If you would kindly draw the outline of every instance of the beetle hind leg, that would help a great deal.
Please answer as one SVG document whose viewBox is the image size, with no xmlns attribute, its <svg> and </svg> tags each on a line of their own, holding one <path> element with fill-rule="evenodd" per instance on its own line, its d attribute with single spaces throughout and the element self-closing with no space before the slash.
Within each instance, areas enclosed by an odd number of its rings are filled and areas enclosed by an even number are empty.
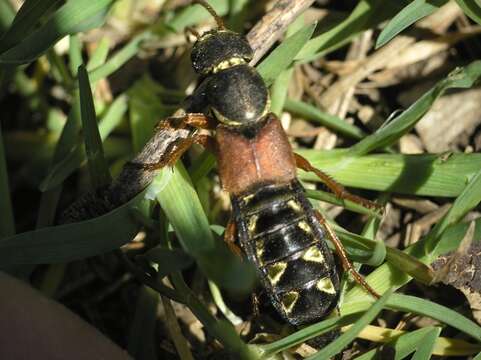
<svg viewBox="0 0 481 360">
<path fill-rule="evenodd" d="M 376 298 L 380 298 L 380 295 L 369 285 L 361 274 L 356 270 L 351 262 L 348 257 L 346 251 L 344 247 L 335 233 L 332 229 L 327 223 L 324 217 L 320 213 L 316 211 L 315 215 L 318 220 L 323 227 L 326 231 L 328 237 L 333 244 L 340 259 L 343 267 L 345 271 L 351 273 L 355 281 L 371 295 Z"/>
<path fill-rule="evenodd" d="M 367 208 L 376 210 L 377 211 L 383 211 L 384 207 L 378 203 L 368 200 L 356 195 L 352 194 L 345 189 L 342 185 L 335 181 L 332 177 L 311 165 L 309 161 L 300 155 L 296 153 L 294 153 L 296 164 L 297 167 L 307 172 L 311 172 L 318 176 L 327 187 L 340 199 L 348 200 L 354 202 L 363 206 Z"/>
</svg>

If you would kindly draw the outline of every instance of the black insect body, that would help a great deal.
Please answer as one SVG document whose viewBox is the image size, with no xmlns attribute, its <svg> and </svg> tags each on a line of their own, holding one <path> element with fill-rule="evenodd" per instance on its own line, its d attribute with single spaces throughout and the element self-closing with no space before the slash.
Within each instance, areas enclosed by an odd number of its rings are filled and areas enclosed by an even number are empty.
<svg viewBox="0 0 481 360">
<path fill-rule="evenodd" d="M 245 39 L 239 34 L 226 30 L 221 21 L 210 6 L 202 0 L 196 0 L 216 17 L 219 28 L 199 36 L 192 49 L 192 67 L 203 79 L 191 100 L 193 112 L 177 117 L 167 119 L 158 129 L 168 146 L 152 147 L 164 151 L 155 157 L 156 162 L 142 165 L 135 163 L 127 165 L 119 178 L 131 180 L 133 174 L 143 169 L 149 174 L 144 179 L 152 179 L 152 171 L 173 163 L 194 143 L 200 143 L 210 148 L 216 154 L 219 174 L 223 189 L 230 194 L 233 211 L 232 220 L 226 229 L 226 240 L 238 239 L 249 260 L 257 267 L 260 280 L 274 307 L 287 322 L 294 325 L 310 323 L 322 318 L 336 306 L 339 294 L 339 277 L 333 257 L 326 244 L 327 239 L 333 242 L 345 269 L 351 271 L 355 279 L 371 294 L 378 296 L 353 268 L 346 256 L 341 244 L 322 216 L 311 207 L 297 178 L 297 167 L 314 172 L 336 193 L 368 206 L 373 204 L 348 193 L 325 174 L 314 168 L 303 158 L 293 152 L 287 137 L 277 117 L 269 111 L 269 96 L 267 87 L 255 69 L 248 64 L 253 55 L 253 51 Z M 198 128 L 213 130 L 214 138 L 199 134 Z"/>
<path fill-rule="evenodd" d="M 232 203 L 234 218 L 237 225 L 240 242 L 249 259 L 254 262 L 259 270 L 261 282 L 275 308 L 282 317 L 293 325 L 309 323 L 329 313 L 337 304 L 339 291 L 339 279 L 333 257 L 325 242 L 327 235 L 319 222 L 311 205 L 305 196 L 302 186 L 296 180 L 286 184 L 271 184 L 260 186 L 252 192 L 232 197 Z"/>
</svg>

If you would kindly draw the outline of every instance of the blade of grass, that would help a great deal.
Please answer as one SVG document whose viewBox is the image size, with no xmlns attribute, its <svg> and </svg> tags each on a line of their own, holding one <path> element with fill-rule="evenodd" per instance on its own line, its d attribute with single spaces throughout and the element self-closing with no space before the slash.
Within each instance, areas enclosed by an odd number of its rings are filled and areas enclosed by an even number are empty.
<svg viewBox="0 0 481 360">
<path fill-rule="evenodd" d="M 373 134 L 365 138 L 358 143 L 351 147 L 350 152 L 352 156 L 356 156 L 363 155 L 378 149 L 391 145 L 403 135 L 410 131 L 414 126 L 430 108 L 435 100 L 444 93 L 447 89 L 454 88 L 471 88 L 481 75 L 481 61 L 475 61 L 464 68 L 459 68 L 453 71 L 444 79 L 439 82 L 406 110 L 394 119 L 388 124 L 380 128 Z"/>
<path fill-rule="evenodd" d="M 315 354 L 306 359 L 311 360 L 328 359 L 341 351 L 350 343 L 355 339 L 358 334 L 366 325 L 370 324 L 381 311 L 391 296 L 393 292 L 392 290 L 388 290 L 383 296 L 372 305 L 368 311 L 359 318 L 347 331 L 334 341 Z"/>
<path fill-rule="evenodd" d="M 15 16 L 15 12 L 12 5 L 9 0 L 0 0 L 0 35 L 4 34 L 4 33 L 11 25 L 13 21 Z"/>
<path fill-rule="evenodd" d="M 422 262 L 430 264 L 439 255 L 441 250 L 445 249 L 443 242 L 443 235 L 449 227 L 461 221 L 464 215 L 481 201 L 481 169 L 456 200 L 448 212 L 438 224 L 422 239 L 412 246 L 405 250 L 405 252 L 417 258 Z M 410 281 L 411 278 L 405 273 L 385 264 L 379 267 L 366 278 L 371 285 L 380 292 L 391 287 L 398 288 Z M 358 301 L 362 301 L 366 297 L 362 290 L 357 287 L 346 294 L 345 303 L 350 303 L 354 304 Z M 474 238 L 476 241 L 480 235 L 480 222 L 476 221 L 476 228 Z M 454 243 L 459 244 L 464 234 L 461 234 Z"/>
<path fill-rule="evenodd" d="M 395 354 L 394 360 L 398 360 L 403 359 L 413 352 L 421 339 L 432 330 L 432 327 L 425 327 L 402 335 L 388 343 L 388 344 L 393 350 Z M 376 359 L 383 355 L 378 349 L 373 349 L 360 356 L 356 357 L 355 360 L 367 360 Z"/>
<path fill-rule="evenodd" d="M 39 186 L 42 191 L 47 191 L 58 186 L 77 169 L 85 164 L 86 159 L 85 154 L 85 148 L 84 144 L 79 144 L 76 137 L 77 131 L 67 136 L 66 134 L 65 139 L 71 139 L 69 146 L 76 145 L 66 153 L 64 155 L 55 165 Z M 116 98 L 104 115 L 99 124 L 99 130 L 102 141 L 105 141 L 113 130 L 120 124 L 127 110 L 127 98 L 125 95 L 121 95 Z M 75 106 L 79 106 L 74 103 L 72 113 L 75 114 Z M 70 120 L 66 120 L 68 125 Z"/>
<path fill-rule="evenodd" d="M 469 181 L 481 167 L 481 154 L 464 154 L 458 153 L 407 155 L 399 154 L 380 154 L 357 157 L 352 157 L 344 150 L 321 151 L 317 150 L 301 150 L 297 152 L 308 159 L 314 167 L 321 169 L 345 186 L 396 193 L 431 196 L 450 197 L 458 196 L 463 190 Z M 301 171 L 299 175 L 302 180 L 320 181 L 315 175 Z"/>
<path fill-rule="evenodd" d="M 406 6 L 392 18 L 377 38 L 376 43 L 376 49 L 382 46 L 405 29 L 417 21 L 433 13 L 449 1 L 447 0 L 414 0 Z"/>
<path fill-rule="evenodd" d="M 143 32 L 138 35 L 128 42 L 124 47 L 117 51 L 114 55 L 110 56 L 108 61 L 104 64 L 90 71 L 89 74 L 90 81 L 93 83 L 110 75 L 120 68 L 122 66 L 129 60 L 138 54 L 144 41 L 150 38 L 153 35 L 149 32 Z"/>
<path fill-rule="evenodd" d="M 349 137 L 356 139 L 362 139 L 366 134 L 361 130 L 355 126 L 350 124 L 338 117 L 319 110 L 315 107 L 304 102 L 288 99 L 285 104 L 285 110 L 303 117 L 304 119 L 318 123 Z"/>
<path fill-rule="evenodd" d="M 308 198 L 330 203 L 331 204 L 342 206 L 346 209 L 360 214 L 368 215 L 380 218 L 380 214 L 375 211 L 371 209 L 366 208 L 359 204 L 349 200 L 340 199 L 336 196 L 334 194 L 323 191 L 317 190 L 312 190 L 306 189 L 305 192 Z"/>
<path fill-rule="evenodd" d="M 83 133 L 85 145 L 85 150 L 88 162 L 90 178 L 94 188 L 98 189 L 110 184 L 112 179 L 109 172 L 107 163 L 105 159 L 102 143 L 98 128 L 91 89 L 87 71 L 82 64 L 78 69 L 78 73 L 80 100 L 81 117 L 83 126 Z"/>
<path fill-rule="evenodd" d="M 478 2 L 474 0 L 456 0 L 456 2 L 466 15 L 469 17 L 478 24 L 481 25 L 481 8 L 479 2 Z"/>
<path fill-rule="evenodd" d="M 102 24 L 105 18 L 106 14 L 114 0 L 99 0 L 95 1 L 85 0 L 78 0 L 76 1 L 68 1 L 53 14 L 48 21 L 25 38 L 18 44 L 0 55 L 0 63 L 8 63 L 23 64 L 31 62 L 37 58 L 64 36 L 91 29 Z"/>
<path fill-rule="evenodd" d="M 438 327 L 434 327 L 423 337 L 419 343 L 418 347 L 411 360 L 427 360 L 431 359 L 436 341 L 442 329 Z"/>
<path fill-rule="evenodd" d="M 140 289 L 136 305 L 134 317 L 131 323 L 128 339 L 127 351 L 134 359 L 151 360 L 156 360 L 158 357 L 156 353 L 155 332 L 157 319 L 156 317 L 159 300 L 159 294 L 152 289 L 146 286 L 142 286 Z"/>
<path fill-rule="evenodd" d="M 0 240 L 0 266 L 19 264 L 43 264 L 67 262 L 97 255 L 116 249 L 132 240 L 138 231 L 139 225 L 131 215 L 131 208 L 136 207 L 148 217 L 149 201 L 143 199 L 143 192 L 129 202 L 102 216 L 86 221 L 52 227 L 48 227 L 33 231 L 23 233 Z"/>
<path fill-rule="evenodd" d="M 277 115 L 279 118 L 285 105 L 288 90 L 288 86 L 290 82 L 293 73 L 293 69 L 289 68 L 281 73 L 275 80 L 272 85 L 270 93 L 271 103 L 270 111 Z"/>
<path fill-rule="evenodd" d="M 13 22 L 8 30 L 0 39 L 0 54 L 14 45 L 25 39 L 38 23 L 39 19 L 48 14 L 60 3 L 60 0 L 27 0 L 22 5 L 15 16 Z"/>
<path fill-rule="evenodd" d="M 0 239 L 5 237 L 15 235 L 15 226 L 12 206 L 8 181 L 8 175 L 6 163 L 2 132 L 0 126 L 0 214 L 2 214 L 0 217 Z"/>
<path fill-rule="evenodd" d="M 199 199 L 185 169 L 181 164 L 177 163 L 173 169 L 173 173 L 168 183 L 156 196 L 162 208 L 166 214 L 175 231 L 180 243 L 185 251 L 196 259 L 200 267 L 207 276 L 218 284 L 225 288 L 241 292 L 250 290 L 255 280 L 255 271 L 250 264 L 241 261 L 236 255 L 229 251 L 223 242 L 214 240 L 207 218 L 203 210 Z M 161 171 L 171 171 L 169 168 Z M 156 185 L 152 184 L 151 189 Z"/>
<path fill-rule="evenodd" d="M 78 68 L 82 65 L 82 44 L 78 36 L 76 35 L 71 35 L 69 38 L 69 68 L 71 73 L 74 77 L 77 76 L 77 72 Z"/>
<path fill-rule="evenodd" d="M 394 348 L 397 358 L 403 358 L 416 349 L 416 339 L 423 338 L 433 327 L 426 327 L 413 331 L 406 331 L 391 329 L 383 327 L 369 325 L 359 334 L 358 338 L 378 343 L 387 343 L 389 348 Z M 463 340 L 443 337 L 438 337 L 434 344 L 433 355 L 444 356 L 464 356 L 471 355 L 477 352 L 481 349 L 481 344 L 474 344 Z M 378 348 L 368 352 L 357 358 L 366 359 L 374 358 L 375 352 L 382 349 Z M 404 341 L 404 337 L 412 338 L 408 349 L 401 349 L 399 345 Z M 417 335 L 411 337 L 410 334 Z"/>
<path fill-rule="evenodd" d="M 357 3 L 357 6 L 352 10 L 347 18 L 332 28 L 323 32 L 309 41 L 298 54 L 295 60 L 299 62 L 309 62 L 339 48 L 349 42 L 355 36 L 363 31 L 374 27 L 381 22 L 393 15 L 398 11 L 399 3 L 394 1 L 393 3 L 377 0 L 364 0 Z"/>
<path fill-rule="evenodd" d="M 266 59 L 261 62 L 257 67 L 257 70 L 264 80 L 267 86 L 271 85 L 278 76 L 292 64 L 294 58 L 310 38 L 315 28 L 316 23 L 305 26 L 294 34 L 289 37 L 285 40 L 268 55 Z"/>
<path fill-rule="evenodd" d="M 481 342 L 481 327 L 472 321 L 455 311 L 431 301 L 412 296 L 400 294 L 393 294 L 387 302 L 386 307 L 393 310 L 417 314 L 432 318 L 455 328 Z M 347 315 L 366 310 L 372 303 L 372 299 L 365 298 L 362 304 L 360 301 L 355 304 L 354 302 L 344 302 L 341 306 L 341 315 Z"/>
<path fill-rule="evenodd" d="M 261 345 L 257 347 L 261 354 L 263 359 L 268 359 L 278 353 L 305 342 L 310 339 L 336 329 L 353 323 L 361 317 L 358 315 L 349 315 L 345 316 L 330 318 L 308 326 L 289 335 L 281 339 L 266 345 Z"/>
</svg>

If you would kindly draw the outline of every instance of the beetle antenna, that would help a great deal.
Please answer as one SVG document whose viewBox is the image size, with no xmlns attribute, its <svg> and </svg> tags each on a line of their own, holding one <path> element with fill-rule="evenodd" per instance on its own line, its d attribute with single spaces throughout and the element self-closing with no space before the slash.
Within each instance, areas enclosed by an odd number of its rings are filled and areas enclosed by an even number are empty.
<svg viewBox="0 0 481 360">
<path fill-rule="evenodd" d="M 207 1 L 203 0 L 192 0 L 193 5 L 194 4 L 198 4 L 204 7 L 214 18 L 217 24 L 219 30 L 224 30 L 225 28 L 223 21 L 216 12 Z"/>
</svg>

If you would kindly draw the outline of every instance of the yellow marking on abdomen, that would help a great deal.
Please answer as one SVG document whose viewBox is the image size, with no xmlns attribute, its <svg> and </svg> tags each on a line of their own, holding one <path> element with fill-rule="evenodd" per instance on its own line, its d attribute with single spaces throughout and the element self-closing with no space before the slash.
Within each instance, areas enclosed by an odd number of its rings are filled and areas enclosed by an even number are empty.
<svg viewBox="0 0 481 360">
<path fill-rule="evenodd" d="M 334 285 L 329 277 L 326 277 L 319 280 L 316 285 L 317 289 L 323 292 L 331 294 L 336 294 L 336 290 L 334 287 Z"/>
<path fill-rule="evenodd" d="M 325 261 L 324 257 L 322 253 L 317 246 L 312 246 L 306 250 L 302 257 L 302 259 L 307 261 L 319 263 L 324 263 Z"/>
<path fill-rule="evenodd" d="M 285 262 L 279 262 L 268 266 L 267 269 L 267 275 L 272 285 L 273 285 L 277 284 L 280 280 L 287 267 L 287 263 Z"/>
<path fill-rule="evenodd" d="M 295 291 L 291 291 L 284 294 L 283 295 L 281 301 L 283 308 L 284 309 L 286 313 L 290 313 L 293 309 L 295 305 L 299 298 L 299 293 Z"/>
</svg>

